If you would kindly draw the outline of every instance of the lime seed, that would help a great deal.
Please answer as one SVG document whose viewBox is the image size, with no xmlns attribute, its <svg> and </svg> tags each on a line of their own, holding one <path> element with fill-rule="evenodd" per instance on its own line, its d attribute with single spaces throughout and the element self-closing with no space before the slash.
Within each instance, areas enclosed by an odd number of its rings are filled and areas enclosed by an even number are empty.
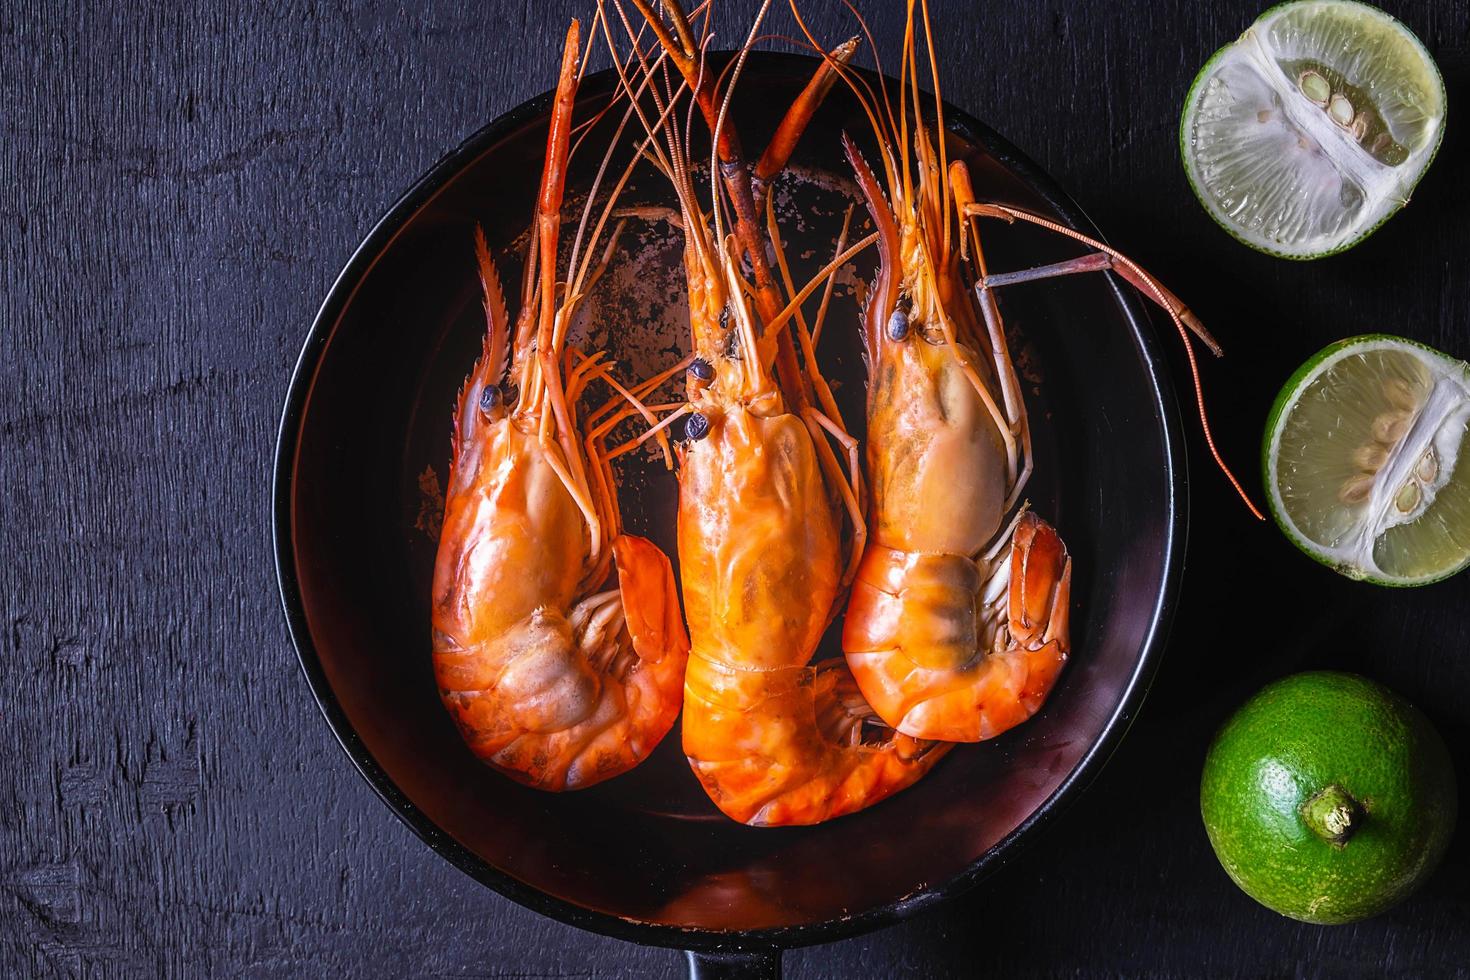
<svg viewBox="0 0 1470 980">
<path fill-rule="evenodd" d="M 1406 514 L 1412 512 L 1419 502 L 1421 494 L 1418 484 L 1408 481 L 1400 490 L 1395 499 L 1395 505 L 1399 511 Z"/>
<path fill-rule="evenodd" d="M 1408 413 L 1401 411 L 1382 413 L 1375 417 L 1372 428 L 1372 434 L 1377 441 L 1391 445 L 1398 442 L 1407 430 L 1409 422 Z"/>
<path fill-rule="evenodd" d="M 1420 404 L 1420 398 L 1415 389 L 1405 380 L 1401 378 L 1392 378 L 1383 385 L 1383 389 L 1390 403 L 1401 411 L 1410 412 L 1417 410 Z"/>
<path fill-rule="evenodd" d="M 1388 448 L 1378 442 L 1361 445 L 1354 453 L 1354 461 L 1359 468 L 1369 474 L 1375 473 L 1382 468 L 1388 457 Z"/>
<path fill-rule="evenodd" d="M 1374 482 L 1374 474 L 1360 474 L 1345 481 L 1338 495 L 1340 501 L 1350 506 L 1360 504 L 1366 501 L 1371 492 Z"/>
<path fill-rule="evenodd" d="M 1302 92 L 1310 100 L 1320 105 L 1326 105 L 1331 95 L 1330 85 L 1322 75 L 1310 70 L 1306 70 L 1300 75 L 1299 84 Z"/>
</svg>

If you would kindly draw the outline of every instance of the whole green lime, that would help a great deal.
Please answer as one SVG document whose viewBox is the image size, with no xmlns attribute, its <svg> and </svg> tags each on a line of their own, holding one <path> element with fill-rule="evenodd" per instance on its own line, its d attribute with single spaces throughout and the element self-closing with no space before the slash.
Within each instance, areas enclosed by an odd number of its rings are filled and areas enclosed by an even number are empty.
<svg viewBox="0 0 1470 980">
<path fill-rule="evenodd" d="M 1251 897 L 1283 915 L 1318 924 L 1345 923 L 1375 915 L 1409 895 L 1429 876 L 1444 854 L 1456 820 L 1457 792 L 1453 767 L 1445 743 L 1420 711 L 1387 689 L 1360 676 L 1334 672 L 1309 672 L 1290 676 L 1265 687 L 1234 714 L 1217 734 L 1206 757 L 1201 789 L 1201 810 L 1210 842 L 1227 873 Z"/>
</svg>

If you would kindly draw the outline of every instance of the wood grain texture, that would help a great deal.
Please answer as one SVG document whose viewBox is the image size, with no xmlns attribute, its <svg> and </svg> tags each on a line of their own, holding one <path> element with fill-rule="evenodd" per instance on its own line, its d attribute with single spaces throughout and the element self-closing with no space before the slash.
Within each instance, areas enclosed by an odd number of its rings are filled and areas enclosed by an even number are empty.
<svg viewBox="0 0 1470 980">
<path fill-rule="evenodd" d="M 382 807 L 334 743 L 303 682 L 278 609 L 269 538 L 267 470 L 288 374 L 319 299 L 371 223 L 428 165 L 487 120 L 549 86 L 559 32 L 585 2 L 113 4 L 40 1 L 0 5 L 0 589 L 0 740 L 0 975 L 48 977 L 637 977 L 681 974 L 683 956 L 585 935 L 516 907 L 438 860 Z M 1426 589 L 1392 593 L 1339 580 L 1245 517 L 1201 453 L 1192 428 L 1194 517 L 1185 595 L 1169 654 L 1134 730 L 1096 786 L 1033 847 L 966 899 L 884 933 L 786 956 L 793 978 L 877 976 L 1470 976 L 1470 833 L 1460 833 L 1444 868 L 1421 894 L 1380 919 L 1332 930 L 1299 925 L 1260 909 L 1230 884 L 1212 857 L 1197 815 L 1197 776 L 1209 735 L 1233 707 L 1267 679 L 1310 666 L 1362 670 L 1418 702 L 1470 766 L 1470 574 Z M 1223 235 L 1191 198 L 1177 159 L 1177 110 L 1199 64 L 1252 20 L 1258 3 L 1039 0 L 1026 4 L 936 2 L 947 95 L 1009 136 L 1065 185 L 1108 235 L 1192 303 L 1231 353 L 1205 370 L 1223 450 L 1250 474 L 1269 399 L 1294 365 L 1330 339 L 1388 329 L 1470 356 L 1470 212 L 1461 188 L 1470 150 L 1458 109 L 1470 92 L 1470 8 L 1461 0 L 1385 0 L 1423 39 L 1444 70 L 1452 106 L 1447 140 L 1409 210 L 1345 257 L 1298 265 L 1256 255 Z M 840 4 L 811 2 L 811 22 L 834 40 L 851 32 Z M 900 37 L 897 5 L 884 3 L 871 22 L 887 53 Z M 753 4 L 726 2 L 720 36 L 735 39 Z"/>
</svg>

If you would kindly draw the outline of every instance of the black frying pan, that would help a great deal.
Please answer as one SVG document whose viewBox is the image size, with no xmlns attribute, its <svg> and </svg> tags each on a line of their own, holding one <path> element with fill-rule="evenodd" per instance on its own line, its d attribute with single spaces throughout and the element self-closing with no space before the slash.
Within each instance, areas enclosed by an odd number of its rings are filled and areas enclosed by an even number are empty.
<svg viewBox="0 0 1470 980">
<path fill-rule="evenodd" d="M 555 796 L 523 788 L 478 763 L 462 745 L 437 696 L 430 667 L 428 597 L 434 551 L 433 486 L 445 479 L 452 398 L 478 353 L 482 324 L 470 242 L 473 223 L 483 223 L 491 242 L 513 242 L 529 221 L 551 101 L 544 95 L 496 119 L 436 165 L 377 224 L 340 274 L 309 333 L 285 403 L 275 463 L 274 532 L 282 600 L 303 669 L 328 723 L 357 767 L 390 807 L 439 854 L 500 894 L 562 922 L 627 940 L 689 950 L 695 975 L 775 975 L 782 948 L 836 940 L 888 925 L 962 892 L 1008 858 L 1095 775 L 1134 717 L 1162 648 L 1181 573 L 1187 506 L 1181 436 L 1166 367 L 1137 298 L 1115 280 L 1095 275 L 1014 287 L 1001 298 L 1027 383 L 1039 471 L 1026 496 L 1061 529 L 1075 557 L 1073 659 L 1040 715 L 997 740 L 955 750 L 919 785 L 866 811 L 809 829 L 750 829 L 727 820 L 704 797 L 682 757 L 675 731 L 638 770 L 588 790 Z M 838 132 L 868 132 L 855 104 L 838 87 L 802 142 L 793 189 L 781 197 L 795 253 L 819 263 L 830 251 L 845 190 Z M 969 159 L 978 192 L 1092 230 L 1073 203 L 1011 145 L 962 111 L 946 107 L 953 152 Z M 748 147 L 758 147 L 814 66 L 806 57 L 757 53 L 741 79 L 734 112 Z M 632 365 L 675 357 L 648 324 L 678 309 L 617 309 L 627 290 L 597 315 L 592 335 Z M 634 464 L 624 487 L 630 530 L 654 537 L 673 554 L 673 478 L 650 465 Z M 851 298 L 836 302 L 822 351 L 850 423 L 860 424 L 863 375 Z M 988 255 L 994 272 L 1052 261 L 1077 251 L 1034 230 L 987 224 Z M 635 238 L 643 268 L 623 280 L 637 285 L 678 259 L 675 247 Z M 579 112 L 604 102 L 612 83 L 605 73 L 583 83 Z M 580 153 L 568 185 L 585 191 L 598 153 Z M 661 198 L 656 178 L 633 187 L 628 200 Z"/>
</svg>

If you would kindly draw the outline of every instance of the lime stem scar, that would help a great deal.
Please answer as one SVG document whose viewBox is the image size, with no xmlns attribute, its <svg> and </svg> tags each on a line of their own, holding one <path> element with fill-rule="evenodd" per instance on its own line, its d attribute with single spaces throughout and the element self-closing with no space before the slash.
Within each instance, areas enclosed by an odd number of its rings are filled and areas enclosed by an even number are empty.
<svg viewBox="0 0 1470 980">
<path fill-rule="evenodd" d="M 1308 828 L 1327 843 L 1340 848 L 1360 829 L 1366 815 L 1361 805 L 1342 787 L 1335 783 L 1329 785 L 1306 800 L 1301 807 L 1301 815 Z"/>
</svg>

